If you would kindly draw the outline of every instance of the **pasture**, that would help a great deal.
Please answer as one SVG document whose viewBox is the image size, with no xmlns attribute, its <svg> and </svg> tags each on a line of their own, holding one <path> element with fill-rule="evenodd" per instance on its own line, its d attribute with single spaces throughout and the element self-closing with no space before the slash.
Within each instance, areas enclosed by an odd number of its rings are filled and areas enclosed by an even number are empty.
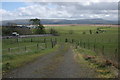
<svg viewBox="0 0 120 80">
<path fill-rule="evenodd" d="M 29 52 L 31 56 L 34 55 L 35 55 L 34 59 L 37 55 L 33 54 L 35 53 L 39 53 L 41 51 L 47 51 L 47 54 L 50 51 L 54 51 L 58 48 L 54 48 L 54 46 L 55 46 L 53 42 L 58 45 L 61 44 L 69 43 L 75 46 L 77 50 L 77 48 L 80 47 L 84 49 L 82 52 L 80 51 L 82 50 L 78 50 L 79 51 L 84 54 L 93 54 L 99 56 L 101 56 L 114 62 L 117 63 L 118 59 L 118 27 L 104 26 L 84 26 L 74 25 L 76 26 L 70 25 L 72 26 L 45 26 L 46 31 L 48 32 L 51 28 L 56 30 L 59 34 L 59 36 L 55 36 L 41 37 L 25 38 L 21 38 L 5 39 L 2 40 L 3 60 L 3 64 L 10 62 L 9 60 L 12 59 L 13 61 L 18 57 L 20 56 L 21 57 L 29 54 Z M 27 57 L 26 59 L 23 59 L 22 62 L 27 61 Z M 16 65 L 17 63 L 16 64 L 14 63 L 13 65 Z M 4 67 L 2 68 L 5 68 L 5 64 Z M 20 62 L 19 59 L 18 62 Z M 12 55 L 13 57 L 10 56 Z M 28 61 L 30 60 L 29 58 Z M 15 67 L 17 66 L 13 66 Z M 84 51 L 85 50 L 87 51 Z"/>
<path fill-rule="evenodd" d="M 23 47 L 32 45 L 36 45 L 38 44 L 42 46 L 43 47 L 45 47 L 45 42 L 48 46 L 49 49 L 51 44 L 50 42 L 52 38 L 55 39 L 56 37 L 58 43 L 59 42 L 64 42 L 66 38 L 70 42 L 72 42 L 73 39 L 74 42 L 73 43 L 78 45 L 82 47 L 84 47 L 88 49 L 94 50 L 95 47 L 97 54 L 103 52 L 102 50 L 104 49 L 104 56 L 105 54 L 107 58 L 108 57 L 112 59 L 112 58 L 114 59 L 118 59 L 114 57 L 118 56 L 117 55 L 118 45 L 118 27 L 111 27 L 107 26 L 109 27 L 101 26 L 45 26 L 45 29 L 48 30 L 52 28 L 56 30 L 57 30 L 60 35 L 60 36 L 44 37 L 25 38 L 13 39 L 3 39 L 3 47 L 2 45 L 3 50 L 9 49 L 10 48 Z M 101 31 L 102 30 L 105 30 L 105 32 L 101 33 L 95 33 L 99 27 Z M 90 34 L 90 29 L 92 32 L 92 34 Z M 45 41 L 46 39 L 46 43 Z"/>
<path fill-rule="evenodd" d="M 105 56 L 105 57 L 110 59 L 114 61 L 117 61 L 118 57 L 117 59 L 118 55 L 117 53 L 118 51 L 118 27 L 102 26 L 53 26 L 55 27 L 51 26 L 47 26 L 49 27 L 46 27 L 46 29 L 51 28 L 53 28 L 57 30 L 61 35 L 60 37 L 66 39 L 64 38 L 68 38 L 68 41 L 70 41 L 74 40 L 74 44 L 76 44 L 80 46 L 81 47 L 83 47 L 91 50 L 95 50 L 95 51 L 97 55 L 101 55 L 101 54 Z M 101 32 L 97 34 L 96 32 L 99 27 L 100 30 L 104 30 L 106 32 Z M 92 34 L 90 34 L 90 29 L 92 32 Z M 69 32 L 72 31 L 72 33 Z"/>
</svg>

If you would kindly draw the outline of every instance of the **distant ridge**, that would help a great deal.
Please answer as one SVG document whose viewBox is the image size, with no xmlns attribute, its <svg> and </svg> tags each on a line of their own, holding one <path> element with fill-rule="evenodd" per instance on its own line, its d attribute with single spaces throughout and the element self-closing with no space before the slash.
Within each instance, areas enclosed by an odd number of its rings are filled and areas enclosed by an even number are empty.
<svg viewBox="0 0 120 80">
<path fill-rule="evenodd" d="M 116 21 L 112 21 L 101 19 L 80 19 L 74 20 L 60 19 L 41 19 L 41 23 L 44 24 L 118 24 L 118 22 Z M 0 21 L 0 26 L 2 24 L 3 25 L 7 25 L 7 23 L 12 23 L 25 25 L 28 24 L 30 24 L 29 19 L 18 19 L 16 20 L 10 20 Z"/>
</svg>

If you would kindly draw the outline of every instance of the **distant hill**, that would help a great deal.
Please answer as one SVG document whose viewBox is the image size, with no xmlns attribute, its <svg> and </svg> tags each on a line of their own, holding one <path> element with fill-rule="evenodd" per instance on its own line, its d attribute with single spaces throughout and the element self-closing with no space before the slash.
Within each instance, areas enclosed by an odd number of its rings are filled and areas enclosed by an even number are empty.
<svg viewBox="0 0 120 80">
<path fill-rule="evenodd" d="M 101 19 L 85 19 L 73 20 L 59 19 L 41 19 L 41 23 L 44 24 L 118 24 L 118 22 L 116 21 L 112 21 Z M 2 22 L 2 25 L 7 25 L 7 23 L 13 23 L 25 25 L 26 24 L 30 24 L 29 19 L 19 19 L 15 20 L 10 20 L 0 21 L 0 26 Z"/>
</svg>

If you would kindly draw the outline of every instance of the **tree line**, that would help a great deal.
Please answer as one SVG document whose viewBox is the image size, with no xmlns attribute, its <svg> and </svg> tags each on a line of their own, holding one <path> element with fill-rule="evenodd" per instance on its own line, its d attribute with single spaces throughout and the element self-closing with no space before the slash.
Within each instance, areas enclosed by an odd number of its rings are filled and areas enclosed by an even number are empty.
<svg viewBox="0 0 120 80">
<path fill-rule="evenodd" d="M 12 23 L 8 23 L 8 25 L 7 26 L 3 26 L 2 29 L 2 35 L 4 36 L 8 36 L 12 35 L 13 32 L 16 32 L 20 34 L 21 35 L 26 35 L 39 34 L 52 34 L 56 36 L 60 35 L 59 34 L 57 30 L 51 28 L 51 30 L 50 28 L 48 32 L 46 31 L 44 26 L 41 24 L 41 20 L 37 18 L 33 19 L 31 19 L 29 20 L 30 24 L 34 26 L 34 28 L 22 27 L 18 27 L 16 24 Z"/>
</svg>

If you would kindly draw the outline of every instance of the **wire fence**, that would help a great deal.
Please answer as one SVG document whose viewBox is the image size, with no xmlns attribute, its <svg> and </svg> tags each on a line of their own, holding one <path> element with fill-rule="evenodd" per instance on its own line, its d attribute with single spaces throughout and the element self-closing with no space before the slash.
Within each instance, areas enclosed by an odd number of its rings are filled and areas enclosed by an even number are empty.
<svg viewBox="0 0 120 80">
<path fill-rule="evenodd" d="M 69 42 L 70 43 L 75 44 L 75 47 L 78 48 L 78 46 L 82 48 L 83 48 L 93 51 L 98 55 L 103 56 L 105 58 L 116 62 L 117 61 L 118 63 L 118 46 L 109 46 L 108 48 L 108 45 L 102 44 L 100 44 L 96 41 L 94 41 L 94 43 L 89 41 L 89 40 L 86 41 L 82 40 L 68 39 L 66 37 L 65 42 Z"/>
<path fill-rule="evenodd" d="M 103 44 L 100 44 L 100 42 L 101 40 L 97 41 L 97 39 L 94 39 L 94 41 L 90 41 L 89 39 L 87 40 L 80 39 L 80 40 L 68 38 L 61 38 L 63 39 L 59 38 L 60 39 L 56 38 L 52 39 L 53 38 L 45 39 L 47 38 L 39 39 L 40 38 L 36 39 L 32 38 L 28 38 L 26 39 L 10 39 L 9 43 L 11 42 L 15 42 L 19 43 L 24 42 L 32 42 L 30 43 L 34 42 L 38 42 L 36 44 L 32 45 L 19 47 L 11 48 L 3 49 L 3 51 L 2 49 L 3 53 L 14 54 L 18 54 L 23 53 L 36 51 L 41 50 L 43 50 L 47 48 L 52 48 L 59 42 L 68 42 L 72 44 L 75 44 L 77 49 L 77 46 L 79 46 L 83 48 L 88 49 L 93 51 L 99 55 L 103 55 L 104 57 L 112 60 L 116 60 L 117 62 L 118 58 L 118 48 L 117 46 L 115 47 L 116 46 L 112 47 L 113 46 L 109 47 Z M 111 40 L 106 41 L 106 42 L 102 40 L 106 45 L 107 44 L 111 42 L 113 41 Z M 113 43 L 115 42 L 114 40 Z M 40 44 L 37 44 L 38 43 Z"/>
<path fill-rule="evenodd" d="M 42 45 L 41 47 L 41 44 L 35 44 L 33 45 L 26 46 L 20 47 L 11 48 L 3 49 L 2 52 L 3 54 L 7 53 L 8 54 L 18 54 L 23 53 L 36 51 L 45 49 L 45 46 Z"/>
<path fill-rule="evenodd" d="M 2 53 L 5 54 L 18 54 L 22 53 L 31 52 L 43 50 L 49 48 L 53 48 L 57 43 L 57 39 L 50 39 L 48 40 L 50 41 L 46 41 L 49 39 L 42 39 L 43 40 L 39 40 L 42 42 L 37 41 L 37 43 L 32 44 L 34 45 L 29 45 L 20 47 L 18 46 L 19 47 L 10 48 L 2 49 Z M 30 39 L 31 42 L 34 42 L 32 41 L 34 40 Z M 18 43 L 20 44 L 19 40 Z M 35 40 L 34 41 L 35 43 Z M 25 42 L 25 41 L 24 40 L 24 42 Z"/>
</svg>

